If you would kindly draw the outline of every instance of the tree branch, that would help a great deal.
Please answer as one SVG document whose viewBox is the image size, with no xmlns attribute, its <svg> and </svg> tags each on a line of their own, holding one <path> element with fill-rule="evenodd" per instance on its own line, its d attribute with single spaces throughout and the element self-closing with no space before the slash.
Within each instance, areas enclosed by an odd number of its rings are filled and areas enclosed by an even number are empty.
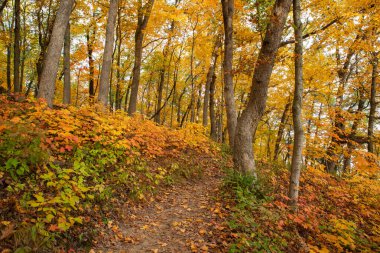
<svg viewBox="0 0 380 253">
<path fill-rule="evenodd" d="M 325 30 L 340 20 L 340 16 L 339 18 L 336 18 L 327 24 L 325 25 L 321 28 L 317 30 L 315 30 L 302 36 L 303 40 L 304 39 L 311 37 L 311 36 L 316 34 L 320 32 Z M 280 43 L 280 47 L 286 46 L 286 45 L 295 43 L 295 41 L 293 38 L 292 40 L 284 41 Z"/>
</svg>

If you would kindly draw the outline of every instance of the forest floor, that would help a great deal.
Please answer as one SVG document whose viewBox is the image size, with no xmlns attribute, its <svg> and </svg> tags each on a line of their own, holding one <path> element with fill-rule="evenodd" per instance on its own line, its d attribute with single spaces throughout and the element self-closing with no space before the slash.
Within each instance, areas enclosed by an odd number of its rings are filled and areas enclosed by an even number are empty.
<svg viewBox="0 0 380 253">
<path fill-rule="evenodd" d="M 226 252 L 228 244 L 224 239 L 226 217 L 220 202 L 221 173 L 217 168 L 212 171 L 207 171 L 199 180 L 195 179 L 177 184 L 167 188 L 153 198 L 147 203 L 141 205 L 130 207 L 126 207 L 121 215 L 124 219 L 116 221 L 108 226 L 109 231 L 104 232 L 110 236 L 110 240 L 103 240 L 93 252 L 211 252 Z M 114 241 L 112 237 L 112 231 L 120 235 L 115 237 L 120 237 L 121 232 L 123 240 Z"/>
</svg>

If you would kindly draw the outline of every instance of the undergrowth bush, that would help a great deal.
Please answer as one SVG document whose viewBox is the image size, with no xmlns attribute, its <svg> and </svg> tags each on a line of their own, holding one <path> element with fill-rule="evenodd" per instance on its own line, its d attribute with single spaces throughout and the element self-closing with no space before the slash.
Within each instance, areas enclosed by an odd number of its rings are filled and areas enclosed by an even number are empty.
<svg viewBox="0 0 380 253">
<path fill-rule="evenodd" d="M 213 157 L 219 153 L 218 147 L 210 142 L 203 127 L 193 124 L 183 129 L 175 130 L 159 126 L 138 116 L 131 118 L 122 113 L 109 114 L 95 108 L 79 108 L 69 107 L 56 110 L 47 109 L 46 104 L 38 102 L 15 103 L 0 97 L 1 106 L 0 114 L 0 230 L 9 231 L 0 244 L 0 248 L 10 248 L 19 252 L 35 252 L 52 251 L 52 246 L 65 242 L 67 247 L 72 243 L 90 245 L 99 224 L 107 224 L 109 211 L 122 200 L 127 201 L 132 200 L 143 201 L 156 192 L 159 187 L 172 183 L 180 177 L 190 178 L 195 175 L 201 176 L 202 168 L 197 161 L 201 157 Z"/>
<path fill-rule="evenodd" d="M 364 176 L 359 173 L 341 178 L 334 177 L 317 168 L 306 167 L 302 172 L 300 194 L 297 211 L 288 206 L 287 194 L 288 190 L 289 170 L 279 164 L 258 163 L 257 173 L 259 179 L 233 171 L 226 171 L 223 187 L 226 197 L 233 207 L 229 219 L 229 228 L 236 233 L 231 244 L 230 252 L 378 252 L 380 243 L 379 209 L 380 189 L 378 181 Z"/>
</svg>

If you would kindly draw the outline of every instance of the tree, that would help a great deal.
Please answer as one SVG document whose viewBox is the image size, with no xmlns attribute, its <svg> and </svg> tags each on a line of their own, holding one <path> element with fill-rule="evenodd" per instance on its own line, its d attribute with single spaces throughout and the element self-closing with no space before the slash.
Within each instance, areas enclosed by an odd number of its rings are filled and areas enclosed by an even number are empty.
<svg viewBox="0 0 380 253">
<path fill-rule="evenodd" d="M 74 2 L 74 0 L 61 0 L 54 24 L 52 32 L 46 55 L 44 61 L 43 68 L 40 81 L 39 86 L 38 98 L 45 98 L 50 108 L 53 106 L 54 95 L 55 89 L 55 84 L 59 65 L 59 61 L 61 54 L 62 49 L 64 42 L 64 37 L 69 21 L 70 16 Z"/>
<path fill-rule="evenodd" d="M 2 12 L 5 7 L 6 7 L 8 0 L 0 0 L 0 17 L 2 17 Z"/>
<path fill-rule="evenodd" d="M 71 102 L 71 82 L 70 63 L 71 65 L 70 56 L 71 43 L 70 28 L 70 23 L 69 23 L 66 30 L 64 41 L 64 84 L 63 99 L 63 103 L 66 104 L 70 104 Z"/>
<path fill-rule="evenodd" d="M 289 192 L 289 196 L 291 205 L 296 206 L 298 202 L 299 188 L 300 174 L 302 166 L 302 155 L 304 140 L 304 135 L 302 123 L 302 107 L 303 85 L 303 44 L 302 33 L 301 8 L 300 0 L 293 0 L 293 19 L 294 23 L 295 43 L 294 55 L 295 59 L 295 83 L 293 103 L 292 111 L 293 113 L 294 138 L 294 142 L 292 159 L 290 181 Z"/>
<path fill-rule="evenodd" d="M 243 111 L 237 122 L 236 133 L 234 142 L 240 144 L 234 146 L 233 153 L 234 165 L 237 170 L 247 174 L 256 175 L 255 164 L 252 143 L 259 122 L 265 110 L 268 93 L 268 86 L 274 64 L 274 61 L 279 47 L 283 30 L 290 8 L 291 0 L 277 0 L 274 5 L 263 42 L 256 63 L 252 80 L 250 95 L 247 106 Z"/>
<path fill-rule="evenodd" d="M 20 16 L 21 18 L 20 11 L 20 0 L 15 0 L 14 7 L 14 18 L 15 22 L 14 33 L 14 91 L 18 93 L 21 92 L 20 73 L 20 57 L 21 59 L 20 50 L 20 40 L 21 42 L 20 31 L 21 27 L 20 22 Z"/>
<path fill-rule="evenodd" d="M 373 52 L 372 55 L 371 63 L 372 69 L 371 81 L 370 100 L 370 108 L 368 124 L 368 139 L 369 137 L 368 146 L 368 152 L 374 153 L 374 134 L 375 116 L 377 103 L 376 102 L 376 90 L 377 86 L 378 66 L 378 52 Z"/>
<path fill-rule="evenodd" d="M 100 86 L 99 90 L 98 101 L 102 103 L 105 107 L 108 102 L 108 96 L 110 85 L 110 76 L 112 64 L 113 56 L 114 34 L 117 14 L 118 12 L 118 0 L 110 0 L 110 5 L 109 9 L 107 25 L 106 30 L 106 38 L 103 57 L 103 61 L 101 73 L 100 78 Z"/>
<path fill-rule="evenodd" d="M 209 108 L 211 111 L 210 102 L 211 104 L 210 97 L 211 84 L 214 80 L 213 79 L 215 75 L 215 70 L 219 53 L 219 49 L 221 46 L 221 42 L 219 36 L 217 36 L 215 40 L 214 46 L 213 50 L 209 69 L 207 74 L 205 87 L 205 91 L 203 107 L 203 119 L 202 121 L 205 128 L 208 124 Z"/>
<path fill-rule="evenodd" d="M 138 20 L 136 29 L 135 34 L 135 54 L 134 52 L 135 57 L 133 71 L 132 76 L 132 83 L 130 99 L 128 110 L 128 115 L 132 115 L 136 112 L 137 106 L 138 88 L 139 90 L 140 77 L 142 54 L 143 47 L 144 31 L 147 25 L 153 8 L 154 0 L 149 0 L 143 7 L 142 0 L 138 0 Z"/>
<path fill-rule="evenodd" d="M 233 84 L 233 27 L 234 5 L 234 0 L 221 0 L 222 6 L 223 19 L 224 29 L 224 58 L 223 63 L 224 85 L 224 93 L 226 106 L 227 116 L 227 125 L 229 137 L 229 144 L 232 151 L 234 148 L 235 135 L 237 122 L 237 116 L 235 102 Z"/>
</svg>

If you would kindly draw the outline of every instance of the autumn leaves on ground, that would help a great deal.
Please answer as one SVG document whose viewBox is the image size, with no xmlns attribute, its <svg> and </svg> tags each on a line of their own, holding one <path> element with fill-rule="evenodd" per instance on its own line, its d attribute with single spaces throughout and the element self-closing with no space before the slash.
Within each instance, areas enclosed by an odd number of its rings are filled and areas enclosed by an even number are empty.
<svg viewBox="0 0 380 253">
<path fill-rule="evenodd" d="M 224 147 L 209 140 L 203 127 L 194 124 L 178 130 L 157 126 L 152 122 L 138 116 L 131 118 L 122 113 L 110 114 L 87 108 L 64 107 L 56 109 L 48 109 L 46 104 L 38 102 L 13 102 L 1 97 L 1 120 L 0 159 L 3 164 L 0 175 L 1 245 L 3 252 L 88 252 L 270 252 L 312 252 L 378 251 L 380 234 L 379 219 L 379 183 L 359 174 L 337 179 L 316 168 L 307 168 L 301 181 L 302 186 L 298 212 L 294 213 L 288 206 L 287 189 L 288 170 L 281 165 L 262 162 L 258 180 L 232 171 L 230 157 Z"/>
</svg>

